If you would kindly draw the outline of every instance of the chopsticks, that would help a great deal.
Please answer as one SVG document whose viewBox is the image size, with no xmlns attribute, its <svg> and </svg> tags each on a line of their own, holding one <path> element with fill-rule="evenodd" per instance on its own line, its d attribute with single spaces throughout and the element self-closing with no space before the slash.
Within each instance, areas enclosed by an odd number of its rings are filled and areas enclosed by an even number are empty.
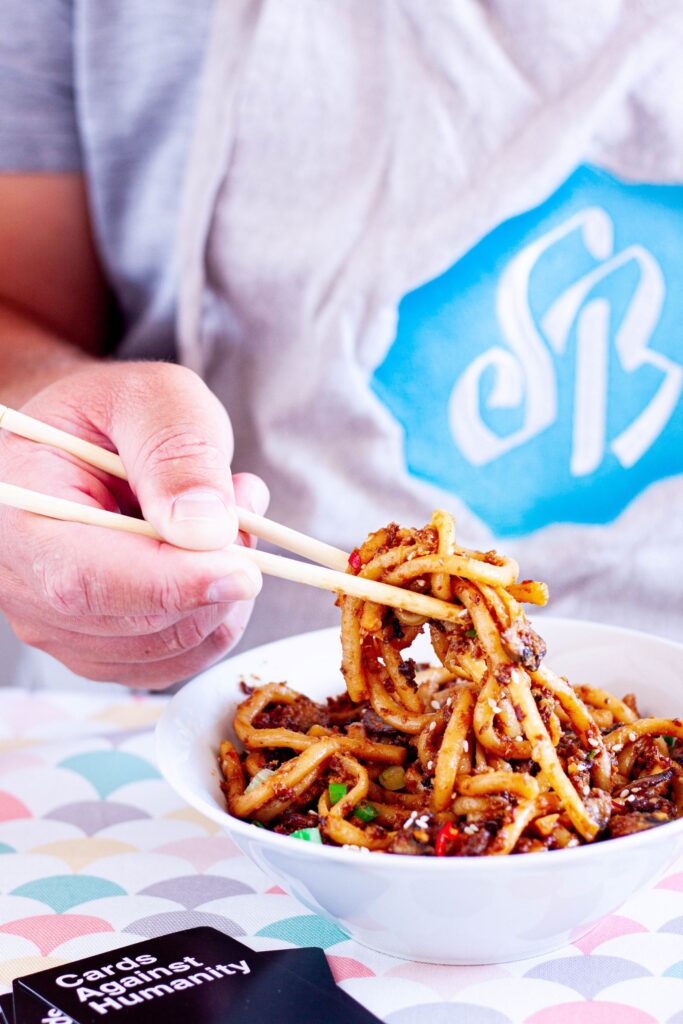
<svg viewBox="0 0 683 1024">
<path fill-rule="evenodd" d="M 463 609 L 435 598 L 345 572 L 349 557 L 339 549 L 244 509 L 237 509 L 240 528 L 280 547 L 323 564 L 311 564 L 250 548 L 239 547 L 240 554 L 251 559 L 264 574 L 397 608 L 428 618 L 457 622 L 462 619 Z M 164 539 L 148 521 L 55 497 L 0 481 L 0 503 L 35 514 L 59 520 L 102 527 L 145 536 L 160 541 Z M 121 458 L 115 454 L 28 416 L 0 405 L 0 427 L 38 443 L 43 443 L 67 452 L 87 463 L 123 480 L 127 479 Z"/>
<path fill-rule="evenodd" d="M 127 480 L 126 470 L 119 455 L 31 417 L 0 404 L 0 427 L 29 440 L 63 450 L 88 464 L 122 480 Z M 344 551 L 245 509 L 237 508 L 240 529 L 319 564 L 344 572 L 348 563 L 348 556 Z"/>
</svg>

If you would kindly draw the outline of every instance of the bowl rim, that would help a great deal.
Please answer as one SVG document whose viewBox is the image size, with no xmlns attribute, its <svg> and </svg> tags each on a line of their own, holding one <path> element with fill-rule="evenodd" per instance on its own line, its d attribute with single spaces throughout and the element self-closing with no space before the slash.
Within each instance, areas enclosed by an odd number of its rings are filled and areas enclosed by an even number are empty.
<svg viewBox="0 0 683 1024">
<path fill-rule="evenodd" d="M 321 629 L 285 637 L 234 655 L 197 676 L 174 695 L 164 708 L 155 730 L 156 763 L 167 783 L 191 806 L 226 830 L 247 840 L 284 853 L 288 850 L 297 856 L 328 859 L 331 863 L 340 862 L 347 865 L 360 857 L 361 864 L 382 870 L 415 870 L 419 873 L 458 871 L 467 873 L 500 869 L 501 861 L 510 866 L 512 871 L 526 872 L 548 863 L 548 857 L 540 854 L 468 857 L 442 857 L 390 854 L 300 841 L 292 848 L 291 838 L 253 825 L 232 815 L 217 804 L 204 799 L 184 779 L 178 768 L 178 763 L 168 756 L 176 706 L 202 685 L 204 676 L 209 672 L 214 672 L 233 658 L 259 654 L 274 645 L 336 631 L 336 626 Z M 672 844 L 672 859 L 676 855 L 675 840 L 683 834 L 683 818 L 633 834 L 575 847 L 545 852 L 551 857 L 550 862 L 578 867 L 584 858 L 587 866 L 593 860 L 618 854 L 627 842 L 629 854 L 640 848 L 670 840 Z M 542 617 L 544 621 L 563 626 L 596 628 L 618 635 L 625 635 L 648 640 L 683 654 L 683 644 L 670 639 L 627 627 L 572 618 L 547 615 Z"/>
</svg>

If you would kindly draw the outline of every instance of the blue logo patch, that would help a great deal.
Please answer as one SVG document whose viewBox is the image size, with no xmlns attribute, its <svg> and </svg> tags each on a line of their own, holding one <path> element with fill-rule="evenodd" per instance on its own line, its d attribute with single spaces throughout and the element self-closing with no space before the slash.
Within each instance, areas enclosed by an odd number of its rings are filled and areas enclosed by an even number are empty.
<svg viewBox="0 0 683 1024">
<path fill-rule="evenodd" d="M 683 186 L 630 185 L 596 168 L 582 166 L 541 206 L 500 225 L 441 276 L 408 294 L 400 303 L 396 339 L 372 379 L 372 388 L 403 427 L 408 471 L 456 494 L 500 536 L 525 534 L 554 522 L 607 523 L 650 483 L 683 470 Z"/>
</svg>

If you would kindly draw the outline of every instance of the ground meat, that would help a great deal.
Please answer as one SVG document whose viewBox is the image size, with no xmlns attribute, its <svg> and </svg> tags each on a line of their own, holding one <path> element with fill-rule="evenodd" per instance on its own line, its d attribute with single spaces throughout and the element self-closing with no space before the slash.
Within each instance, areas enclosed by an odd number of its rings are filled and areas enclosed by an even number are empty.
<svg viewBox="0 0 683 1024">
<path fill-rule="evenodd" d="M 415 763 L 405 766 L 405 791 L 411 794 L 424 793 L 423 776 L 422 768 Z"/>
<path fill-rule="evenodd" d="M 478 826 L 477 831 L 470 834 L 465 834 L 461 831 L 458 837 L 454 842 L 450 854 L 460 856 L 480 856 L 485 854 L 491 844 L 493 838 L 491 832 L 485 827 Z"/>
<path fill-rule="evenodd" d="M 384 739 L 389 736 L 394 736 L 396 742 L 405 741 L 405 737 L 395 731 L 393 726 L 383 721 L 371 708 L 367 708 L 361 715 L 361 722 L 363 726 L 368 733 L 380 736 Z M 394 743 L 394 740 L 389 741 Z"/>
<path fill-rule="evenodd" d="M 647 813 L 637 813 L 618 814 L 612 815 L 606 834 L 606 838 L 616 838 L 647 830 L 665 823 L 669 820 L 663 812 Z"/>
<path fill-rule="evenodd" d="M 654 776 L 658 773 L 665 772 L 669 766 L 669 757 L 663 755 L 658 746 L 654 737 L 646 736 L 638 740 L 635 747 L 637 753 L 632 768 L 632 774 L 636 776 Z M 669 772 L 669 779 L 672 773 Z"/>
<path fill-rule="evenodd" d="M 544 688 L 538 687 L 534 687 L 531 692 L 536 702 L 542 721 L 548 730 L 550 727 L 551 717 L 555 711 L 556 706 L 554 698 L 550 691 Z"/>
<path fill-rule="evenodd" d="M 331 726 L 345 723 L 358 717 L 358 716 L 364 705 L 355 705 L 351 700 L 347 692 L 345 692 L 335 697 L 327 698 L 325 711 L 326 725 Z"/>
<path fill-rule="evenodd" d="M 415 661 L 409 658 L 401 662 L 399 666 L 399 671 L 408 684 L 414 684 L 417 667 Z"/>
<path fill-rule="evenodd" d="M 327 726 L 327 711 L 302 695 L 290 704 L 273 704 L 264 709 L 260 714 L 256 716 L 253 723 L 256 728 L 282 728 L 305 733 L 314 725 L 320 725 Z"/>
<path fill-rule="evenodd" d="M 432 847 L 419 843 L 404 831 L 400 831 L 393 840 L 387 852 L 403 855 L 433 855 L 434 852 Z"/>
<path fill-rule="evenodd" d="M 280 820 L 273 830 L 277 833 L 287 835 L 304 828 L 318 827 L 318 816 L 312 812 L 302 813 L 295 811 L 285 811 Z"/>
<path fill-rule="evenodd" d="M 582 799 L 587 795 L 590 788 L 590 764 L 584 760 L 581 752 L 578 756 L 573 754 L 567 759 L 565 770 L 578 793 Z"/>
<path fill-rule="evenodd" d="M 583 759 L 584 753 L 580 743 L 577 737 L 572 731 L 566 730 L 562 734 L 556 750 L 564 768 L 571 758 L 578 762 Z"/>
</svg>

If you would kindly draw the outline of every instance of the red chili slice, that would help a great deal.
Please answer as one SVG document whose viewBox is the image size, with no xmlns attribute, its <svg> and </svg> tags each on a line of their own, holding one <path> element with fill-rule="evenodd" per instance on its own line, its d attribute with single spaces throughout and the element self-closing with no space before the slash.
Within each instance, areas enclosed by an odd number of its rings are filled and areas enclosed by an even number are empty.
<svg viewBox="0 0 683 1024">
<path fill-rule="evenodd" d="M 446 847 L 448 843 L 453 841 L 458 838 L 460 834 L 459 830 L 454 827 L 451 822 L 447 822 L 439 831 L 436 838 L 435 847 L 435 852 L 437 857 L 446 856 Z"/>
<path fill-rule="evenodd" d="M 356 575 L 361 571 L 362 565 L 360 554 L 357 548 L 350 555 L 348 560 L 349 564 L 353 571 Z"/>
</svg>

